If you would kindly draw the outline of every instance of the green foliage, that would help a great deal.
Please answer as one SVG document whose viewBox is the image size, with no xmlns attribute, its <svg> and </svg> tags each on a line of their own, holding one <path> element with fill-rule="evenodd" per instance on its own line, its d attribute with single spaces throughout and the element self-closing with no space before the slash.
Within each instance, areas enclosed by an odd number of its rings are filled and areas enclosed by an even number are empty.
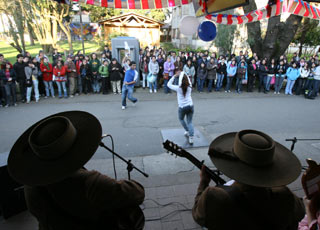
<svg viewBox="0 0 320 230">
<path fill-rule="evenodd" d="M 223 25 L 219 24 L 217 28 L 217 36 L 215 40 L 215 45 L 220 48 L 221 48 L 224 53 L 228 52 L 230 53 L 232 52 L 233 42 L 234 37 L 236 33 L 236 25 Z"/>
<path fill-rule="evenodd" d="M 302 23 L 301 22 L 301 26 L 297 32 L 293 40 L 293 43 L 297 44 L 301 43 L 305 45 L 311 46 L 315 46 L 319 44 L 320 42 L 320 28 L 318 27 L 319 23 L 319 21 L 317 20 L 308 19 L 304 19 Z"/>
</svg>

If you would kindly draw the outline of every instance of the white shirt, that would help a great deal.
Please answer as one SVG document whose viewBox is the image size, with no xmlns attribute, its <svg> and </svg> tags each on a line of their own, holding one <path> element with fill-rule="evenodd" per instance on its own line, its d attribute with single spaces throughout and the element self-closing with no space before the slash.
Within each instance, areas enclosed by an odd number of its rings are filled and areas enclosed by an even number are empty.
<svg viewBox="0 0 320 230">
<path fill-rule="evenodd" d="M 167 84 L 169 88 L 177 92 L 177 99 L 179 108 L 182 108 L 188 106 L 192 106 L 193 104 L 193 102 L 191 96 L 192 88 L 190 87 L 188 87 L 185 97 L 183 94 L 182 88 L 176 85 L 173 85 L 173 80 L 174 82 L 175 77 L 171 77 L 171 78 Z"/>
</svg>

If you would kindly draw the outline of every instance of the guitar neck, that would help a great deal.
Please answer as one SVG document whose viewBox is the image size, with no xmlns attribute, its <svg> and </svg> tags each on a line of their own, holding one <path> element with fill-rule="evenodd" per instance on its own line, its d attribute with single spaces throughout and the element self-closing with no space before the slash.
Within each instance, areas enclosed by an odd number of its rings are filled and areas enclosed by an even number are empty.
<svg viewBox="0 0 320 230">
<path fill-rule="evenodd" d="M 226 181 L 219 176 L 218 173 L 215 172 L 210 169 L 206 166 L 205 167 L 206 172 L 213 181 L 218 185 L 222 185 L 226 183 Z M 198 160 L 198 159 L 188 152 L 185 150 L 183 149 L 181 150 L 185 152 L 185 157 L 198 168 L 201 170 L 203 164 L 204 163 Z"/>
</svg>

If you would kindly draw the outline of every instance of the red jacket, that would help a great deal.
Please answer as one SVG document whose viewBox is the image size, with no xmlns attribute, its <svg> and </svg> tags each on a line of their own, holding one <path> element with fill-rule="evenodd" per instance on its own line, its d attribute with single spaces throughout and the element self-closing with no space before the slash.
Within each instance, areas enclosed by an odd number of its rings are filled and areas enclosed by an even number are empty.
<svg viewBox="0 0 320 230">
<path fill-rule="evenodd" d="M 82 62 L 81 60 L 77 60 L 76 62 L 76 66 L 77 74 L 80 75 L 80 67 L 82 66 L 79 66 L 83 63 Z"/>
<path fill-rule="evenodd" d="M 49 62 L 48 64 L 49 68 L 47 68 L 42 62 L 40 65 L 40 69 L 42 73 L 43 79 L 45 81 L 52 81 L 52 75 L 53 69 L 51 64 Z"/>
<path fill-rule="evenodd" d="M 58 82 L 65 81 L 67 80 L 66 74 L 66 70 L 65 66 L 61 66 L 60 70 L 59 68 L 58 70 L 58 66 L 55 66 L 53 69 L 53 73 L 55 76 L 55 81 L 60 81 Z M 58 73 L 60 72 L 60 77 Z"/>
</svg>

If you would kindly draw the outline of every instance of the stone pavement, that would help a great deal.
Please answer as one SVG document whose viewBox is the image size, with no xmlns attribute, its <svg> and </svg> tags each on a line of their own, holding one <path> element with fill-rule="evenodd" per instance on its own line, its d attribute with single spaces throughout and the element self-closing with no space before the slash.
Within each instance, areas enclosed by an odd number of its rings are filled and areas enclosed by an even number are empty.
<svg viewBox="0 0 320 230">
<path fill-rule="evenodd" d="M 131 158 L 134 165 L 149 174 L 148 178 L 143 177 L 135 170 L 131 173 L 132 179 L 139 181 L 145 188 L 146 197 L 144 203 L 140 206 L 143 210 L 146 219 L 145 230 L 199 230 L 203 229 L 193 221 L 191 211 L 199 180 L 199 170 L 186 159 L 182 158 L 176 158 L 165 153 L 159 155 L 138 157 Z M 0 230 L 32 230 L 37 229 L 37 222 L 27 211 L 6 220 L 0 219 Z M 112 159 L 93 159 L 87 163 L 86 168 L 97 170 L 114 178 Z M 205 164 L 211 168 L 214 168 L 207 155 L 207 148 L 188 149 L 188 151 L 201 160 L 205 160 Z M 118 179 L 127 178 L 126 165 L 116 158 L 116 166 Z M 298 195 L 303 196 L 299 179 L 289 186 Z"/>
</svg>

